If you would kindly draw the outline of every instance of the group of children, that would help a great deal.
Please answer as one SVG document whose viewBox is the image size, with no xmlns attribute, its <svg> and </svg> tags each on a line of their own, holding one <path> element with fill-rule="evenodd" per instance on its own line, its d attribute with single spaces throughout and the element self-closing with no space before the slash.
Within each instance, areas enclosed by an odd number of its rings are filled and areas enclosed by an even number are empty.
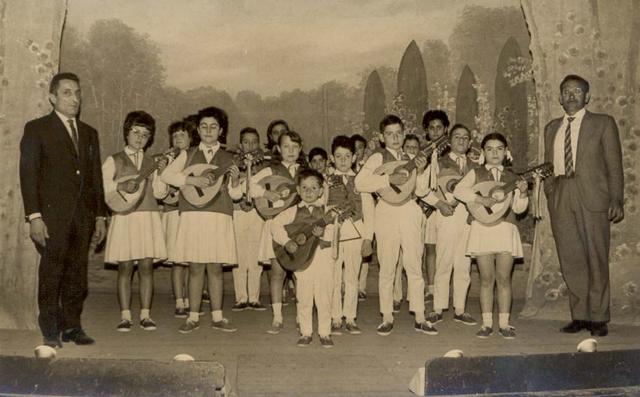
<svg viewBox="0 0 640 397">
<path fill-rule="evenodd" d="M 112 213 L 104 261 L 118 264 L 118 298 L 122 316 L 116 330 L 123 332 L 131 330 L 131 277 L 137 264 L 140 288 L 140 327 L 149 331 L 157 328 L 150 315 L 153 292 L 153 263 L 164 260 L 172 265 L 172 283 L 176 302 L 175 317 L 186 319 L 178 330 L 186 334 L 200 327 L 202 293 L 206 283 L 211 303 L 212 328 L 231 333 L 238 329 L 222 314 L 223 268 L 232 265 L 236 301 L 231 310 L 267 310 L 260 300 L 260 281 L 263 268 L 268 270 L 273 321 L 267 333 L 278 334 L 284 327 L 282 312 L 284 286 L 290 276 L 295 283 L 300 347 L 308 346 L 312 341 L 313 308 L 317 309 L 319 343 L 324 347 L 333 347 L 332 335 L 362 333 L 356 322 L 358 301 L 366 299 L 367 261 L 375 245 L 379 267 L 378 290 L 381 321 L 376 333 L 390 335 L 402 300 L 401 279 L 403 269 L 407 276 L 409 309 L 415 316 L 414 330 L 434 336 L 449 304 L 449 287 L 453 273 L 453 321 L 475 326 L 476 320 L 464 310 L 469 286 L 471 258 L 476 258 L 481 279 L 482 326 L 476 335 L 484 339 L 493 333 L 493 293 L 496 282 L 499 313 L 499 333 L 506 338 L 515 338 L 515 330 L 509 323 L 512 259 L 523 255 L 514 215 L 527 209 L 527 184 L 504 165 L 508 150 L 505 138 L 497 133 L 485 135 L 479 160 L 468 155 L 471 138 L 469 128 L 458 124 L 450 128 L 446 113 L 438 110 L 425 112 L 422 125 L 432 143 L 449 133 L 450 150 L 439 157 L 423 155 L 418 137 L 406 134 L 402 120 L 393 114 L 385 116 L 379 125 L 379 147 L 364 153 L 372 145 L 359 135 L 333 137 L 329 155 L 323 148 L 314 148 L 305 156 L 302 139 L 284 120 L 274 120 L 267 129 L 267 151 L 262 151 L 258 131 L 249 127 L 239 131 L 240 157 L 224 149 L 229 123 L 225 110 L 209 106 L 187 120 L 171 124 L 169 132 L 173 153 L 151 157 L 144 151 L 153 143 L 156 121 L 142 110 L 128 113 L 123 128 L 125 147 L 105 160 L 103 171 L 105 194 L 143 192 L 130 210 Z M 464 204 L 473 202 L 490 208 L 497 200 L 477 194 L 474 184 L 490 180 L 518 183 L 508 215 L 495 225 L 486 225 L 472 218 Z M 284 196 L 260 181 L 273 175 L 289 179 L 298 196 L 273 217 L 257 212 L 254 200 L 261 198 L 281 206 Z M 285 271 L 275 255 L 274 244 L 294 256 L 310 238 L 319 240 L 309 265 L 293 272 Z M 401 203 L 387 202 L 380 191 L 415 182 L 415 190 Z M 412 164 L 416 171 L 380 173 L 381 165 L 402 160 Z M 208 201 L 194 205 L 187 191 L 199 193 L 218 185 L 219 191 Z M 437 182 L 447 175 L 457 182 L 452 192 L 444 192 Z M 301 238 L 290 230 L 299 225 L 308 226 L 311 237 Z M 335 220 L 337 211 L 349 207 L 349 218 Z M 122 178 L 153 170 L 145 180 Z M 425 314 L 425 301 L 433 299 L 433 312 Z M 431 206 L 433 213 L 427 217 L 419 200 Z M 423 257 L 426 264 L 427 285 L 423 276 Z M 202 169 L 215 170 L 210 174 L 198 172 Z M 253 164 L 255 157 L 265 160 Z"/>
</svg>

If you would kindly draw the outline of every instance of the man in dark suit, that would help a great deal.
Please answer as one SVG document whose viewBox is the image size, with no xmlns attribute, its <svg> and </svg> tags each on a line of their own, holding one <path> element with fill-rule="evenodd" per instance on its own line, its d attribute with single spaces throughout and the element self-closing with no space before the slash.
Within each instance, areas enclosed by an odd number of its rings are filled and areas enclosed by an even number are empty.
<svg viewBox="0 0 640 397">
<path fill-rule="evenodd" d="M 91 344 L 95 341 L 84 332 L 80 321 L 83 303 L 87 295 L 87 275 L 88 253 L 91 241 L 97 244 L 104 238 L 106 208 L 104 204 L 99 143 L 97 131 L 76 118 L 80 110 L 81 96 L 78 76 L 70 73 L 61 73 L 52 78 L 49 98 L 55 110 L 45 116 L 26 123 L 20 146 L 20 179 L 25 213 L 30 226 L 30 235 L 41 257 L 38 273 L 38 285 L 39 324 L 46 346 L 61 347 L 60 337 L 64 342 L 74 342 L 79 345 Z"/>
<path fill-rule="evenodd" d="M 590 100 L 588 80 L 576 75 L 567 75 L 561 83 L 559 101 L 566 113 L 563 117 L 551 121 L 545 128 L 545 160 L 554 163 L 554 176 L 545 181 L 545 191 L 548 201 L 551 224 L 562 272 L 568 288 L 572 322 L 562 328 L 560 332 L 575 333 L 587 328 L 595 336 L 606 336 L 608 332 L 607 324 L 610 319 L 610 294 L 608 257 L 610 244 L 610 222 L 619 222 L 624 218 L 623 201 L 623 179 L 621 145 L 615 120 L 610 115 L 591 113 L 584 108 Z"/>
</svg>

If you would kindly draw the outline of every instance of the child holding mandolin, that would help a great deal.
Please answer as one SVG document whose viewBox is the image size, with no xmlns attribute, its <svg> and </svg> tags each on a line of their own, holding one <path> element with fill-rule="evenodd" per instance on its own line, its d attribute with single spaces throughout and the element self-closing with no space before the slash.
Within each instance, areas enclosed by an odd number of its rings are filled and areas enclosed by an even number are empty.
<svg viewBox="0 0 640 397">
<path fill-rule="evenodd" d="M 182 333 L 189 333 L 200 327 L 199 313 L 205 276 L 207 272 L 211 301 L 212 328 L 226 332 L 234 332 L 238 329 L 222 315 L 223 286 L 223 266 L 237 264 L 235 236 L 232 219 L 233 209 L 232 199 L 240 199 L 242 195 L 238 177 L 240 171 L 233 161 L 233 155 L 222 149 L 219 140 L 228 130 L 228 118 L 225 111 L 216 107 L 209 107 L 198 111 L 197 130 L 201 140 L 199 145 L 181 153 L 165 170 L 161 177 L 165 182 L 181 189 L 179 201 L 180 221 L 177 235 L 175 251 L 170 259 L 177 263 L 189 263 L 189 292 L 190 312 L 184 324 L 178 329 Z"/>
<path fill-rule="evenodd" d="M 386 336 L 392 332 L 394 319 L 393 312 L 393 286 L 396 267 L 400 256 L 407 275 L 410 310 L 415 313 L 414 329 L 419 332 L 435 335 L 438 331 L 425 319 L 424 306 L 424 281 L 421 270 L 423 247 L 423 218 L 421 210 L 412 195 L 423 196 L 427 193 L 427 181 L 424 172 L 427 162 L 426 156 L 420 154 L 412 161 L 401 151 L 405 135 L 404 124 L 400 118 L 394 115 L 386 115 L 379 125 L 380 138 L 386 146 L 376 150 L 367 160 L 355 179 L 355 187 L 359 192 L 377 193 L 381 196 L 374 209 L 374 229 L 377 240 L 378 257 L 380 262 L 379 285 L 379 302 L 383 320 L 376 330 L 379 335 Z M 407 197 L 399 204 L 389 203 L 383 195 L 395 188 L 405 188 L 413 178 L 415 184 Z M 378 171 L 388 163 L 396 164 L 402 160 L 406 162 L 404 168 L 413 165 L 413 170 L 406 172 L 394 172 L 390 174 L 382 174 Z"/>
<path fill-rule="evenodd" d="M 330 245 L 333 235 L 333 225 L 321 226 L 325 213 L 325 205 L 317 205 L 324 190 L 324 177 L 318 172 L 311 169 L 305 169 L 299 172 L 296 190 L 303 201 L 287 209 L 274 218 L 271 227 L 274 242 L 284 247 L 288 253 L 295 254 L 309 237 L 300 230 L 309 229 L 313 235 L 320 240 L 309 266 L 303 270 L 295 271 L 297 286 L 297 316 L 300 326 L 301 336 L 296 344 L 301 347 L 307 347 L 312 341 L 313 312 L 314 302 L 318 313 L 318 332 L 321 345 L 326 348 L 330 348 L 334 346 L 331 336 L 331 304 L 333 289 L 333 270 Z M 287 227 L 295 224 L 300 234 L 289 235 Z M 305 238 L 302 242 L 298 236 L 304 234 Z"/>
<path fill-rule="evenodd" d="M 507 140 L 502 134 L 494 132 L 486 135 L 481 143 L 484 159 L 484 165 L 470 171 L 460 181 L 454 189 L 455 198 L 465 203 L 470 207 L 475 204 L 494 210 L 498 200 L 494 197 L 478 194 L 477 184 L 489 182 L 503 182 L 507 184 L 513 184 L 517 187 L 510 202 L 506 202 L 508 209 L 504 217 L 494 224 L 484 224 L 473 216 L 466 250 L 466 254 L 477 260 L 481 280 L 480 299 L 482 318 L 482 325 L 476 336 L 480 338 L 488 338 L 493 332 L 494 285 L 497 284 L 497 295 L 499 315 L 499 334 L 508 340 L 516 337 L 515 329 L 509 323 L 512 298 L 511 277 L 514 257 L 522 257 L 522 247 L 515 215 L 524 212 L 528 206 L 527 183 L 512 171 L 503 166 L 507 155 Z"/>
<path fill-rule="evenodd" d="M 168 162 L 165 157 L 159 159 L 158 163 L 144 152 L 152 144 L 155 131 L 155 121 L 152 116 L 143 111 L 133 111 L 126 116 L 123 127 L 124 139 L 127 144 L 123 150 L 108 157 L 102 167 L 104 193 L 109 203 L 109 196 L 141 193 L 139 198 L 131 199 L 133 206 L 125 210 L 114 211 L 108 231 L 105 255 L 105 263 L 118 263 L 118 279 L 117 283 L 118 297 L 121 313 L 121 320 L 117 327 L 119 332 L 127 332 L 131 330 L 132 322 L 130 307 L 131 303 L 131 281 L 135 262 L 138 270 L 140 302 L 140 327 L 146 330 L 156 330 L 156 323 L 149 317 L 153 294 L 153 261 L 167 258 L 159 207 L 155 199 L 163 197 L 166 187 L 157 177 L 157 172 L 162 171 Z M 144 176 L 145 172 L 150 175 L 143 180 L 133 179 L 123 182 L 117 181 L 130 176 Z"/>
</svg>

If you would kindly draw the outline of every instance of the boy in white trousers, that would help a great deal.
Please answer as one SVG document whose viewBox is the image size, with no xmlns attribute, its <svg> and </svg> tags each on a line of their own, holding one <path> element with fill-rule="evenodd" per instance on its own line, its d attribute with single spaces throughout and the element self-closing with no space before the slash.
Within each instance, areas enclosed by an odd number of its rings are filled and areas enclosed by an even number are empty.
<svg viewBox="0 0 640 397">
<path fill-rule="evenodd" d="M 424 281 L 421 268 L 423 248 L 423 219 L 422 212 L 416 202 L 411 198 L 401 205 L 395 205 L 388 203 L 381 197 L 374 210 L 374 229 L 377 240 L 378 257 L 380 265 L 379 282 L 379 300 L 383 321 L 377 328 L 377 334 L 384 336 L 389 335 L 393 328 L 393 288 L 396 265 L 401 254 L 408 281 L 408 299 L 410 303 L 410 310 L 415 313 L 414 329 L 419 332 L 435 335 L 438 331 L 425 319 L 424 306 Z M 389 175 L 377 175 L 375 171 L 384 163 L 401 160 L 410 160 L 401 150 L 405 134 L 404 125 L 401 119 L 394 115 L 386 115 L 380 123 L 380 137 L 386 148 L 376 150 L 367 160 L 355 180 L 356 190 L 363 192 L 374 193 L 393 185 L 400 186 L 405 184 L 409 178 L 406 174 L 396 173 Z M 416 156 L 415 162 L 417 177 L 415 192 L 418 196 L 424 196 L 427 192 L 427 181 L 424 172 L 427 162 L 425 156 Z"/>
</svg>

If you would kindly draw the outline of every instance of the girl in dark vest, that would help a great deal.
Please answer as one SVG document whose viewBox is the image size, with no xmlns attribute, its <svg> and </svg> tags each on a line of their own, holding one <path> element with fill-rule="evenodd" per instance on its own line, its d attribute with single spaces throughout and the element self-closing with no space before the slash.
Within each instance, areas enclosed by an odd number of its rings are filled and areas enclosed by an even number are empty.
<svg viewBox="0 0 640 397">
<path fill-rule="evenodd" d="M 211 302 L 212 328 L 227 332 L 233 332 L 238 329 L 222 315 L 223 281 L 223 266 L 237 264 L 236 248 L 232 218 L 233 208 L 232 199 L 240 199 L 243 193 L 238 181 L 239 169 L 233 162 L 233 155 L 222 149 L 218 139 L 223 139 L 228 127 L 228 119 L 225 111 L 215 107 L 209 107 L 198 111 L 197 128 L 201 141 L 199 145 L 181 153 L 163 172 L 162 179 L 167 183 L 177 187 L 192 185 L 204 189 L 215 183 L 205 176 L 193 176 L 185 174 L 182 170 L 195 164 L 210 164 L 226 171 L 220 190 L 209 202 L 201 206 L 195 206 L 188 202 L 182 192 L 179 200 L 180 222 L 177 235 L 175 251 L 169 259 L 177 263 L 189 263 L 189 296 L 190 310 L 187 320 L 178 330 L 182 333 L 189 333 L 200 327 L 199 313 L 206 270 L 208 279 Z"/>
<path fill-rule="evenodd" d="M 275 175 L 283 176 L 295 181 L 301 168 L 304 168 L 304 156 L 302 152 L 302 139 L 299 134 L 293 131 L 286 131 L 280 135 L 275 153 L 279 154 L 279 160 L 266 167 L 254 175 L 251 181 L 251 192 L 253 197 L 264 197 L 271 200 L 276 201 L 280 198 L 277 193 L 266 191 L 258 182 L 266 176 Z M 282 306 L 283 298 L 282 287 L 286 273 L 276 259 L 273 251 L 271 231 L 272 219 L 267 219 L 264 225 L 259 246 L 259 262 L 270 264 L 270 290 L 273 313 L 272 327 L 266 332 L 272 334 L 279 334 L 283 327 Z M 292 205 L 297 203 L 293 201 Z"/>
<path fill-rule="evenodd" d="M 126 116 L 123 129 L 124 139 L 127 144 L 123 150 L 107 158 L 102 167 L 104 191 L 106 195 L 117 190 L 133 194 L 138 188 L 143 189 L 142 197 L 134 208 L 124 213 L 114 213 L 108 229 L 105 257 L 105 263 L 118 263 L 118 298 L 121 311 L 121 320 L 116 329 L 121 332 L 129 332 L 132 325 L 130 306 L 131 296 L 131 280 L 135 262 L 138 266 L 140 301 L 140 327 L 146 330 L 156 330 L 156 325 L 149 315 L 153 293 L 153 261 L 167 258 L 159 207 L 155 198 L 161 198 L 166 188 L 154 172 L 146 181 L 142 188 L 131 181 L 127 183 L 116 183 L 117 179 L 126 176 L 139 174 L 141 170 L 153 167 L 155 161 L 143 152 L 152 144 L 155 131 L 155 120 L 144 111 L 133 111 Z M 166 160 L 160 160 L 158 169 L 162 170 L 166 165 Z"/>
<path fill-rule="evenodd" d="M 515 215 L 524 212 L 528 206 L 527 183 L 522 180 L 517 182 L 517 189 L 514 193 L 510 209 L 500 223 L 490 226 L 485 225 L 474 219 L 472 219 L 466 253 L 477 260 L 481 281 L 480 299 L 483 323 L 476 335 L 480 338 L 488 338 L 493 332 L 493 296 L 494 286 L 497 282 L 499 318 L 499 334 L 509 340 L 515 338 L 515 328 L 508 324 L 512 298 L 511 277 L 514 257 L 522 257 L 522 247 L 519 232 L 515 222 Z M 457 185 L 454 191 L 455 198 L 465 203 L 474 202 L 489 207 L 496 204 L 496 200 L 476 194 L 473 188 L 476 183 L 491 181 L 512 182 L 519 176 L 503 166 L 508 153 L 507 142 L 504 136 L 498 133 L 490 133 L 485 136 L 481 144 L 484 160 L 484 165 L 470 171 Z"/>
</svg>

